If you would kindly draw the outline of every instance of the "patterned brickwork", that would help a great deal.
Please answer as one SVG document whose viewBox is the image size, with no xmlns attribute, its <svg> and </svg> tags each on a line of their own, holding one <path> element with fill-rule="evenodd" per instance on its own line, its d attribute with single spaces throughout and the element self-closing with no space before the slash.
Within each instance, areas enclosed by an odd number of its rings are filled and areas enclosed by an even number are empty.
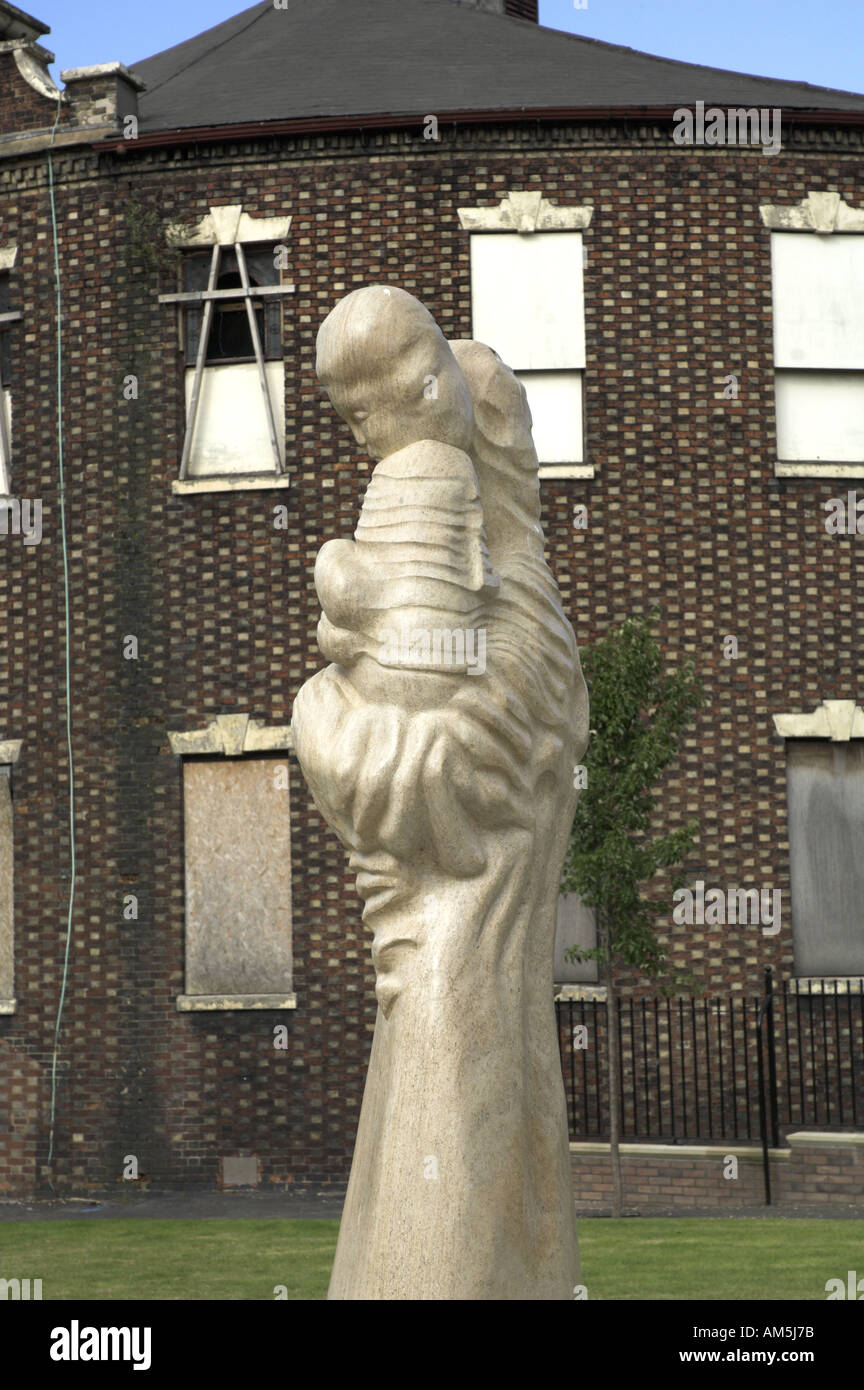
<svg viewBox="0 0 864 1390">
<path fill-rule="evenodd" d="M 34 1190 L 37 1183 L 37 1153 L 41 1127 L 44 1123 L 46 1112 L 47 1075 L 39 1064 L 24 1051 L 17 1050 L 0 1040 L 0 1195 Z"/>
<path fill-rule="evenodd" d="M 796 203 L 811 189 L 837 189 L 852 206 L 864 204 L 862 135 L 800 129 L 782 153 L 674 148 L 668 128 L 495 126 L 441 131 L 441 142 L 425 142 L 417 130 L 158 150 L 55 153 L 63 308 L 66 497 L 71 599 L 70 638 L 78 877 L 59 1073 L 54 1182 L 58 1191 L 112 1190 L 130 1153 L 154 1185 L 216 1185 L 222 1155 L 259 1157 L 262 1184 L 341 1185 L 347 1176 L 375 1013 L 368 943 L 343 855 L 313 806 L 292 758 L 293 878 L 296 1012 L 179 1015 L 174 1000 L 184 990 L 182 776 L 167 731 L 203 727 L 217 713 L 247 712 L 271 725 L 288 723 L 295 691 L 318 666 L 313 559 L 326 538 L 351 535 L 369 468 L 323 396 L 314 372 L 316 328 L 341 294 L 372 281 L 397 283 L 420 297 L 451 337 L 471 335 L 469 244 L 456 209 L 498 203 L 507 190 L 536 188 L 557 202 L 594 205 L 586 236 L 587 450 L 596 478 L 542 484 L 548 551 L 581 644 L 656 602 L 667 659 L 694 656 L 709 697 L 664 788 L 663 821 L 668 828 L 697 817 L 702 835 L 690 871 L 710 884 L 783 889 L 784 929 L 770 938 L 754 927 L 668 928 L 672 953 L 714 992 L 758 989 L 764 964 L 792 971 L 784 754 L 770 715 L 860 693 L 861 645 L 855 619 L 859 566 L 856 538 L 826 535 L 822 507 L 837 483 L 775 479 L 769 237 L 758 216 L 759 202 Z M 0 1018 L 0 1045 L 46 1076 L 61 982 L 70 866 L 64 681 L 65 633 L 59 515 L 53 255 L 44 155 L 0 165 L 1 244 L 19 242 L 10 296 L 26 317 L 14 330 L 14 494 L 44 501 L 44 538 L 38 547 L 0 536 L 0 736 L 25 740 L 14 774 L 17 1014 Z M 291 491 L 172 496 L 184 431 L 176 311 L 156 297 L 177 288 L 177 261 L 162 236 L 167 221 L 198 221 L 212 204 L 240 202 L 253 217 L 292 214 L 288 275 L 298 286 L 285 309 L 286 435 Z M 30 1190 L 33 1166 L 0 1130 L 0 1186 Z M 46 1180 L 47 1112 L 32 1097 L 29 1122 L 37 1127 L 39 1181 Z M 738 635 L 740 659 L 723 661 L 722 637 Z M 588 530 L 572 529 L 574 503 L 588 504 Z M 126 894 L 138 896 L 138 920 L 123 920 Z M 125 636 L 138 637 L 138 661 L 123 660 Z M 739 377 L 738 400 L 722 398 L 728 373 Z M 138 400 L 122 396 L 127 375 L 138 376 Z M 287 1025 L 288 1049 L 275 1048 L 273 1028 Z M 288 527 L 273 525 L 278 505 L 288 505 Z"/>
</svg>

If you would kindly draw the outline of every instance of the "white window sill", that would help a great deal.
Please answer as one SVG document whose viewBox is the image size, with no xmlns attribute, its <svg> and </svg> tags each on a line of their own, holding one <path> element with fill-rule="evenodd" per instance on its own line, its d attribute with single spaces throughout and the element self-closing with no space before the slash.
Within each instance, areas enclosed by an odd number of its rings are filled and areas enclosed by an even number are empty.
<svg viewBox="0 0 864 1390">
<path fill-rule="evenodd" d="M 290 476 L 286 473 L 279 475 L 275 474 L 256 474 L 218 475 L 189 478 L 182 480 L 176 479 L 172 481 L 172 492 L 176 495 L 190 495 L 210 493 L 289 488 L 291 484 Z"/>
<path fill-rule="evenodd" d="M 843 478 L 864 478 L 864 461 L 855 463 L 798 462 L 778 461 L 775 465 L 775 476 L 780 477 Z"/>
<path fill-rule="evenodd" d="M 176 1007 L 179 1012 L 203 1012 L 248 1010 L 284 1010 L 297 1008 L 296 994 L 289 994 L 186 995 L 177 996 Z"/>
<path fill-rule="evenodd" d="M 540 465 L 538 469 L 538 475 L 541 481 L 545 479 L 584 478 L 593 478 L 595 474 L 593 465 L 584 463 L 576 464 L 556 464 Z"/>
<path fill-rule="evenodd" d="M 17 1001 L 13 998 L 0 998 L 0 1015 L 11 1015 L 16 1011 Z"/>
<path fill-rule="evenodd" d="M 799 977 L 788 982 L 787 988 L 789 993 L 799 995 L 857 995 L 864 994 L 864 977 L 860 976 L 834 977 L 836 976 L 818 977 Z"/>
<path fill-rule="evenodd" d="M 592 1001 L 605 1002 L 607 993 L 606 987 L 589 983 L 555 984 L 555 1002 L 578 1001 Z"/>
</svg>

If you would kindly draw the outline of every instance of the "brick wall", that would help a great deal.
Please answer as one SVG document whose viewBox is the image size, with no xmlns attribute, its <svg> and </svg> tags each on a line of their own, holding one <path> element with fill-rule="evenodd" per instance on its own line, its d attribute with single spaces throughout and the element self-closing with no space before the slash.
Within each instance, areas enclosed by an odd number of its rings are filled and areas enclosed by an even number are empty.
<svg viewBox="0 0 864 1390">
<path fill-rule="evenodd" d="M 709 697 L 665 783 L 662 808 L 666 829 L 697 817 L 703 834 L 690 871 L 710 882 L 784 889 L 784 931 L 768 939 L 754 927 L 668 928 L 674 962 L 692 968 L 709 991 L 756 989 L 765 963 L 790 973 L 784 755 L 769 716 L 860 689 L 861 640 L 835 596 L 858 592 L 856 538 L 825 535 L 822 504 L 836 484 L 774 478 L 770 251 L 759 202 L 797 203 L 810 188 L 836 188 L 856 207 L 864 201 L 861 133 L 796 130 L 782 154 L 673 148 L 668 129 L 493 127 L 443 131 L 441 144 L 426 143 L 417 132 L 298 138 L 185 149 L 55 153 L 63 299 L 73 741 L 76 761 L 78 877 L 60 1064 L 54 1181 L 58 1191 L 112 1190 L 128 1153 L 155 1185 L 215 1185 L 223 1157 L 258 1157 L 262 1184 L 342 1185 L 348 1172 L 374 1016 L 369 945 L 341 850 L 315 810 L 292 761 L 295 1013 L 178 1015 L 174 1000 L 183 990 L 183 832 L 180 772 L 166 733 L 203 726 L 217 713 L 247 712 L 271 725 L 288 722 L 295 691 L 318 666 L 313 561 L 324 539 L 351 535 L 370 468 L 327 403 L 314 375 L 315 332 L 335 300 L 357 285 L 388 280 L 420 296 L 449 336 L 471 335 L 469 243 L 456 209 L 498 202 L 508 189 L 540 188 L 553 201 L 595 205 L 586 236 L 587 440 L 596 479 L 542 484 L 548 551 L 581 644 L 656 600 L 667 659 L 694 656 Z M 44 1086 L 61 983 L 69 872 L 63 606 L 55 406 L 53 267 L 45 165 L 42 157 L 0 164 L 4 240 L 20 244 L 10 292 L 26 319 L 12 331 L 15 366 L 13 492 L 44 499 L 44 540 L 36 548 L 0 537 L 1 735 L 25 740 L 14 774 L 17 1014 L 0 1018 L 0 1045 L 24 1055 Z M 176 260 L 162 243 L 163 222 L 200 219 L 212 203 L 235 203 L 256 216 L 292 214 L 289 274 L 298 287 L 285 312 L 286 438 L 292 491 L 172 496 L 183 436 L 182 374 L 174 310 L 155 297 L 176 288 Z M 30 1171 L 0 1131 L 0 1182 L 28 1191 Z M 46 1112 L 31 1102 L 42 1181 L 47 1150 Z M 742 657 L 723 662 L 722 636 L 737 633 Z M 588 503 L 589 529 L 572 531 L 574 502 Z M 125 893 L 139 895 L 138 921 L 122 919 Z M 739 400 L 722 400 L 724 376 L 739 375 Z M 288 502 L 289 528 L 273 527 L 273 505 Z M 123 660 L 124 635 L 138 636 L 139 660 Z M 289 1049 L 273 1049 L 273 1026 L 288 1025 Z M 126 374 L 139 376 L 139 400 L 123 400 Z"/>
<path fill-rule="evenodd" d="M 45 1071 L 24 1049 L 18 1050 L 0 1039 L 0 1160 L 0 1194 L 33 1191 L 38 1184 L 37 1152 L 47 1112 Z"/>
</svg>

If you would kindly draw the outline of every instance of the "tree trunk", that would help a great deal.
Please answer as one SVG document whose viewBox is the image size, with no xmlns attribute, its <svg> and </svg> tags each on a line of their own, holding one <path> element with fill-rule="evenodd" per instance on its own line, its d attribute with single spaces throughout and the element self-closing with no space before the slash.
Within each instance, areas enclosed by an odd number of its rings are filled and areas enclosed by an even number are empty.
<svg viewBox="0 0 864 1390">
<path fill-rule="evenodd" d="M 619 1072 L 619 1046 L 617 1010 L 617 1000 L 613 969 L 610 931 L 607 924 L 603 924 L 603 941 L 605 954 L 604 967 L 604 981 L 606 988 L 607 1023 L 608 1083 L 607 1089 L 610 1125 L 610 1157 L 613 1181 L 612 1216 L 619 1219 L 622 1215 L 622 1184 L 619 1143 L 620 1135 L 619 1117 L 620 1097 Z"/>
</svg>

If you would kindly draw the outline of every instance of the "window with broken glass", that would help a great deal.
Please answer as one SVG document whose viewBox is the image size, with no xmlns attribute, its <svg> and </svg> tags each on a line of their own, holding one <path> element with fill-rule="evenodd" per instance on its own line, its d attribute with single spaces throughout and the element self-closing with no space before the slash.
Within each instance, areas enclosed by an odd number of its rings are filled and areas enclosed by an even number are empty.
<svg viewBox="0 0 864 1390">
<path fill-rule="evenodd" d="M 218 292 L 236 291 L 238 298 L 223 297 L 214 301 L 205 366 L 256 361 L 255 346 L 244 293 L 244 285 L 236 252 L 223 247 L 215 287 Z M 278 295 L 268 301 L 255 295 L 254 319 L 265 360 L 275 360 L 282 356 L 282 300 Z M 272 247 L 260 250 L 244 248 L 250 290 L 281 286 Z M 208 290 L 213 254 L 185 256 L 183 266 L 183 291 L 199 295 Z M 201 301 L 188 304 L 185 313 L 185 361 L 188 366 L 196 365 L 206 307 Z"/>
</svg>

